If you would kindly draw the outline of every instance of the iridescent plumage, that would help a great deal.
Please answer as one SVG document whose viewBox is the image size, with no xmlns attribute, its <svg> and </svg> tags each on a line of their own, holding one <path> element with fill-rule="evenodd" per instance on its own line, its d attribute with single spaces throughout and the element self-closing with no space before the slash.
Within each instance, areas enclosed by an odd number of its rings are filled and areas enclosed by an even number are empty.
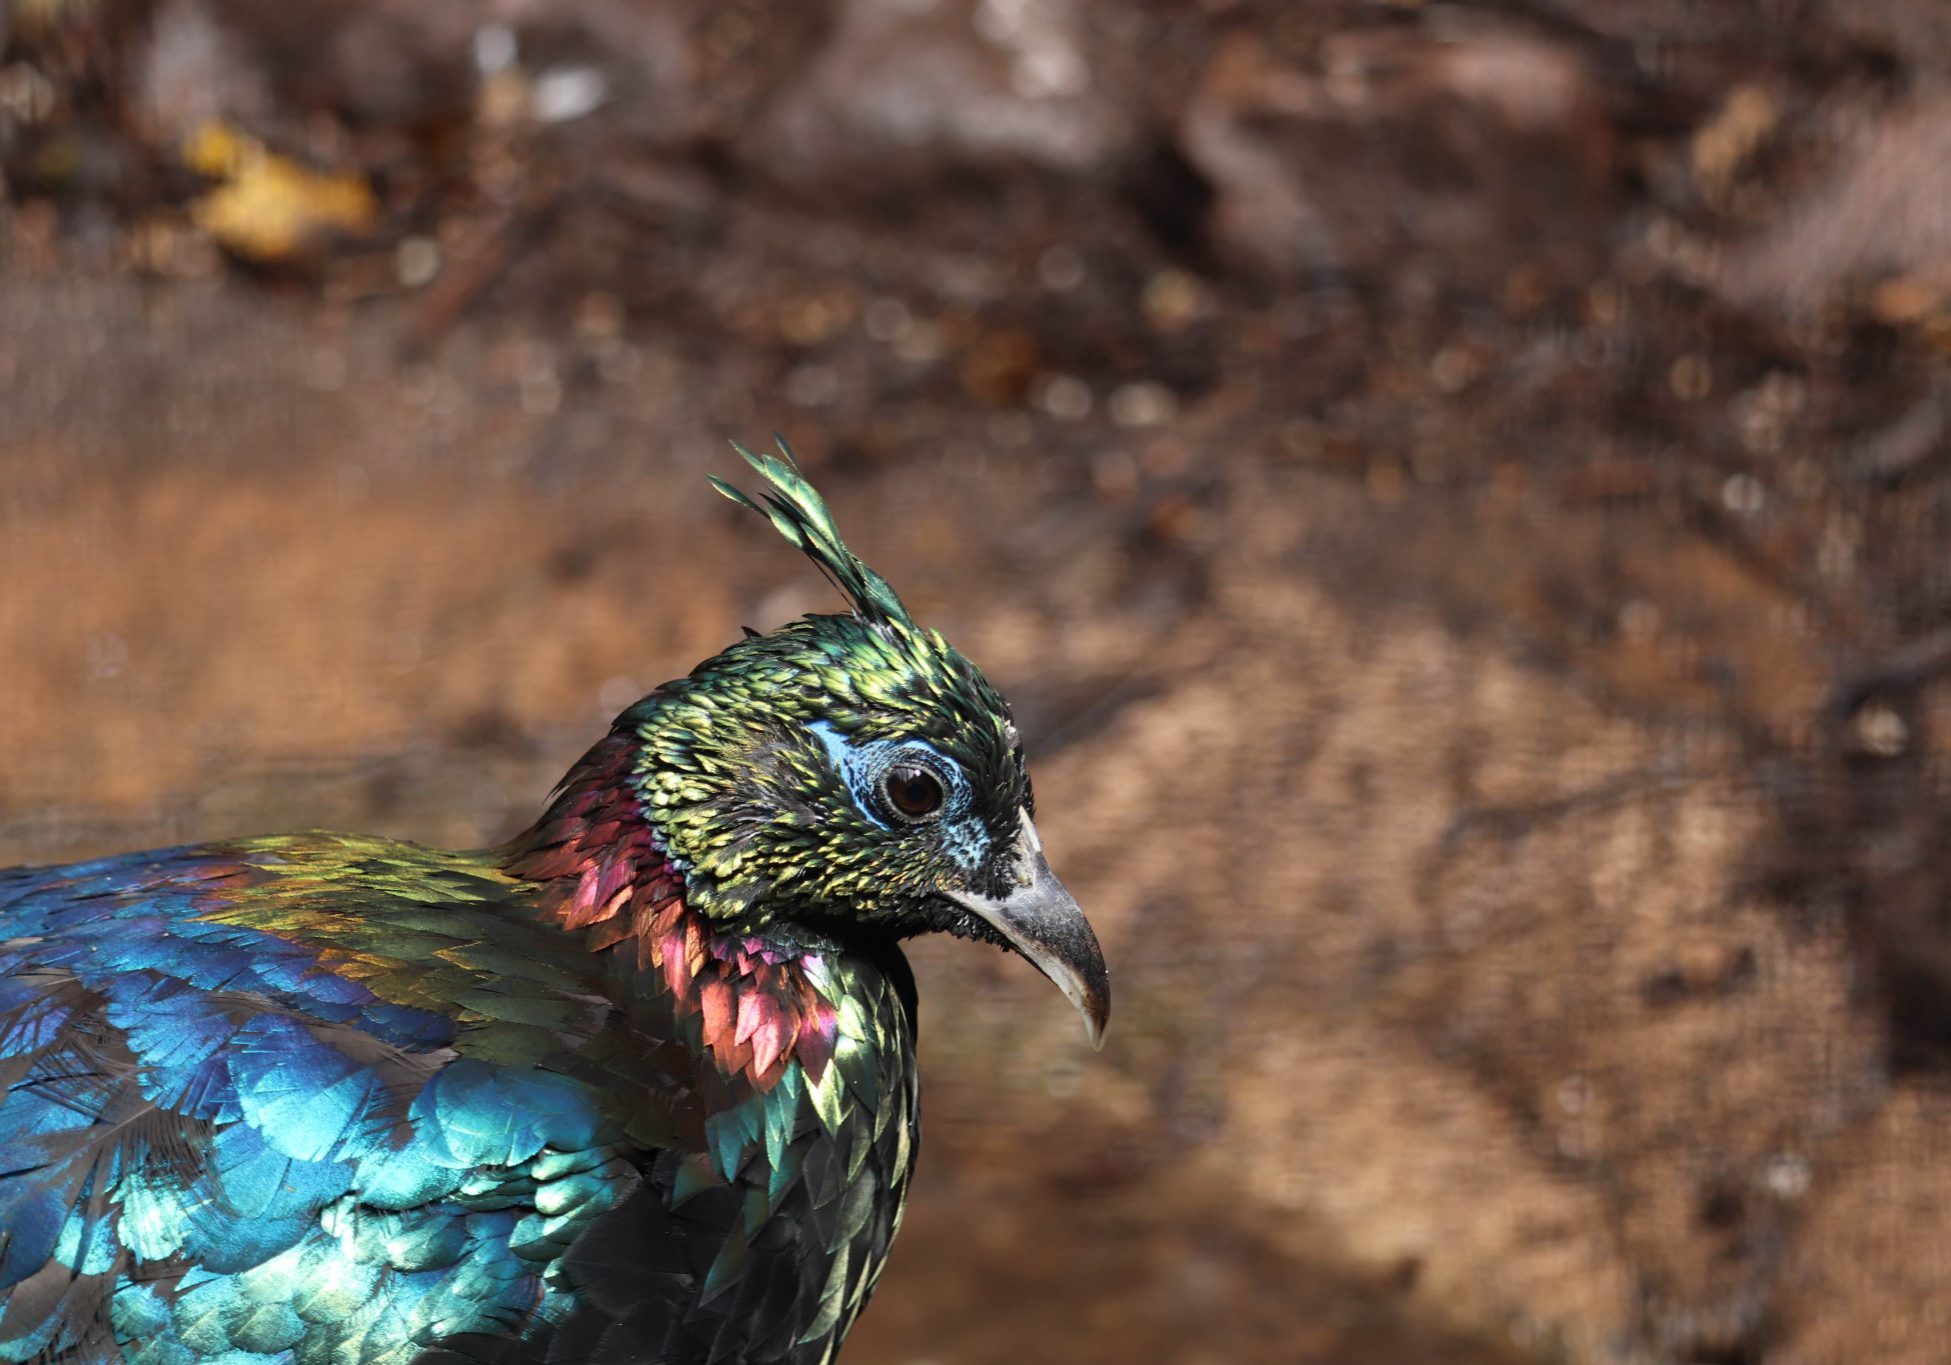
<svg viewBox="0 0 1951 1365">
<path fill-rule="evenodd" d="M 1097 1036 L 1109 1002 L 1096 941 L 1042 858 L 1017 736 L 1001 697 L 943 639 L 914 625 L 891 588 L 849 552 L 791 459 L 747 456 L 768 482 L 764 511 L 846 591 L 854 610 L 744 640 L 631 708 L 565 778 L 544 816 L 505 848 L 463 853 L 319 832 L 0 872 L 0 1360 L 262 1363 L 829 1361 L 872 1290 L 898 1223 L 917 1144 L 913 986 L 897 940 L 937 928 L 1018 949 L 1077 1000 Z"/>
</svg>

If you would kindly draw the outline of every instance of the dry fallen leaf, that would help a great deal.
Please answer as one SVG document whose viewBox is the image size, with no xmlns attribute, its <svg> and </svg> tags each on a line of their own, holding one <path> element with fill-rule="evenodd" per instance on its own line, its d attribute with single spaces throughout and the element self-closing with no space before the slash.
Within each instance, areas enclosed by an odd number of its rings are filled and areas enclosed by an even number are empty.
<svg viewBox="0 0 1951 1365">
<path fill-rule="evenodd" d="M 259 262 L 279 263 L 307 253 L 333 234 L 360 235 L 372 230 L 377 214 L 377 201 L 362 177 L 352 174 L 321 175 L 269 150 L 261 142 L 218 121 L 204 125 L 187 140 L 182 154 L 190 168 L 222 182 L 192 204 L 192 218 L 196 225 L 229 250 Z"/>
</svg>

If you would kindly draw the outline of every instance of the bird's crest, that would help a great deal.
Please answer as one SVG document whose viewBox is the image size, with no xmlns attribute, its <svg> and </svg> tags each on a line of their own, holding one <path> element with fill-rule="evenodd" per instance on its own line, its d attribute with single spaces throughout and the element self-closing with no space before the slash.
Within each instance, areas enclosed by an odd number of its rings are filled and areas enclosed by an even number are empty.
<svg viewBox="0 0 1951 1365">
<path fill-rule="evenodd" d="M 714 475 L 710 482 L 723 495 L 742 506 L 766 516 L 785 539 L 805 553 L 850 601 L 855 614 L 868 623 L 915 626 L 907 610 L 888 582 L 856 556 L 843 541 L 822 497 L 805 478 L 784 438 L 774 434 L 780 456 L 755 454 L 734 440 L 732 446 L 758 473 L 768 486 L 756 499 Z"/>
</svg>

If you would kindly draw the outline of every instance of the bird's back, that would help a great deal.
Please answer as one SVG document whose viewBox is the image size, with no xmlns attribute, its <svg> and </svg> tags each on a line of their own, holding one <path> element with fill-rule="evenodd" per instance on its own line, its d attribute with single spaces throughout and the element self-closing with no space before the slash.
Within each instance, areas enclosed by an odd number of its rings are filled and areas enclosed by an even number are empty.
<svg viewBox="0 0 1951 1365">
<path fill-rule="evenodd" d="M 492 854 L 455 854 L 373 839 L 308 834 L 0 874 L 0 1360 L 186 1362 L 635 1361 L 828 1360 L 878 1275 L 911 1168 L 914 1109 L 911 992 L 899 955 L 783 954 L 764 944 L 707 945 L 684 981 L 645 946 L 601 925 L 572 932 L 547 913 L 546 886 L 507 872 Z M 827 1050 L 753 1067 L 769 1018 L 746 1002 L 783 982 L 836 1004 Z"/>
</svg>

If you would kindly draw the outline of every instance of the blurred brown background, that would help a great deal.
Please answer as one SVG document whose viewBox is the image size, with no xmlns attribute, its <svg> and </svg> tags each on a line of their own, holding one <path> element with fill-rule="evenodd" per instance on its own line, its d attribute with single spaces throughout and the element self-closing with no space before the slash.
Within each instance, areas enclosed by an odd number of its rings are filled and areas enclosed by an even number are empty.
<svg viewBox="0 0 1951 1365">
<path fill-rule="evenodd" d="M 1105 937 L 1119 997 L 1107 1051 L 1090 1055 L 1068 1007 L 1023 964 L 958 943 L 919 945 L 929 1112 L 922 1182 L 887 1280 L 846 1358 L 872 1362 L 1685 1362 L 1730 1365 L 1951 1361 L 1951 444 L 1951 9 L 1907 0 L 1523 0 L 1484 4 L 1019 0 L 12 0 L 0 32 L 0 861 L 34 861 L 317 824 L 474 846 L 515 830 L 612 713 L 734 636 L 832 603 L 812 571 L 703 484 L 733 466 L 725 438 L 791 437 L 861 550 L 1013 696 L 1031 743 L 1052 854 Z"/>
</svg>

